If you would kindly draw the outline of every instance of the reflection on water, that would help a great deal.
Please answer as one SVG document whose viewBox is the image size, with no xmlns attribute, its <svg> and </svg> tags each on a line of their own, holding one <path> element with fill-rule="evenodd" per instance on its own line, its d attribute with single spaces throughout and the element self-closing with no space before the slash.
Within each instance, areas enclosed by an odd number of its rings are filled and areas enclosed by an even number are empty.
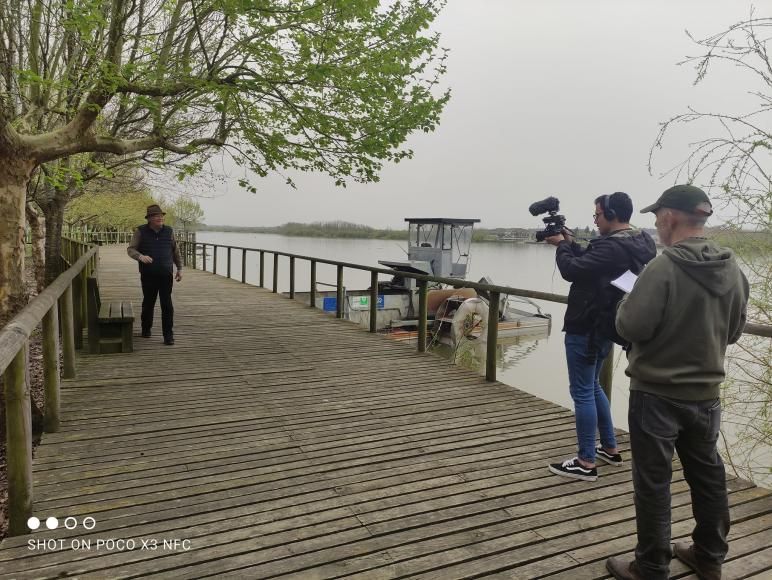
<svg viewBox="0 0 772 580">
<path fill-rule="evenodd" d="M 500 338 L 497 342 L 496 351 L 497 368 L 499 372 L 513 369 L 521 363 L 539 347 L 540 342 L 547 338 L 548 333 L 546 327 L 542 333 Z M 455 347 L 441 343 L 434 346 L 432 351 L 454 362 L 458 365 L 484 376 L 486 362 L 487 342 L 478 338 L 462 338 Z"/>
</svg>

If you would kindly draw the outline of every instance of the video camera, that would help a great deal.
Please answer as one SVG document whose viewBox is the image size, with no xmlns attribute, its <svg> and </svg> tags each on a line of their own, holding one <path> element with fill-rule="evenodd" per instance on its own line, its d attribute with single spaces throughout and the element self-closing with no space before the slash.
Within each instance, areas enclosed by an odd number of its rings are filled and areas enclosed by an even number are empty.
<svg viewBox="0 0 772 580">
<path fill-rule="evenodd" d="M 531 204 L 528 211 L 534 216 L 547 212 L 549 215 L 543 218 L 545 229 L 541 231 L 536 231 L 536 241 L 540 242 L 549 237 L 562 234 L 566 222 L 564 216 L 557 213 L 559 210 L 559 199 L 551 196 L 543 200 Z"/>
</svg>

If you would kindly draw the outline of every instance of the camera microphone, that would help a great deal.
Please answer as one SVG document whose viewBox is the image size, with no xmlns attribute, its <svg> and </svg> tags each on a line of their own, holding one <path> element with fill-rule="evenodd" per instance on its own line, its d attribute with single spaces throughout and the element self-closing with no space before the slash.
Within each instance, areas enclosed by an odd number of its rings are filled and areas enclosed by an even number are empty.
<svg viewBox="0 0 772 580">
<path fill-rule="evenodd" d="M 540 214 L 548 212 L 555 212 L 559 211 L 559 200 L 555 197 L 551 196 L 533 203 L 529 207 L 529 211 L 533 217 Z"/>
</svg>

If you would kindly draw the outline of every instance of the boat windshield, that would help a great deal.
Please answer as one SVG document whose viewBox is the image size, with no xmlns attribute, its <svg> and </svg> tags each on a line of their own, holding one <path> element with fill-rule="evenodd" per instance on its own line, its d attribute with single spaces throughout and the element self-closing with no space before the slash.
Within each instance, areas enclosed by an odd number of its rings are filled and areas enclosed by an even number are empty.
<svg viewBox="0 0 772 580">
<path fill-rule="evenodd" d="M 411 223 L 409 227 L 409 245 L 412 247 L 419 247 L 442 248 L 443 233 L 442 224 Z"/>
<path fill-rule="evenodd" d="M 464 278 L 469 259 L 474 223 L 470 222 L 447 222 L 442 220 L 424 222 L 418 221 L 409 223 L 409 255 L 411 259 L 428 261 L 432 263 L 435 275 L 440 275 Z"/>
</svg>

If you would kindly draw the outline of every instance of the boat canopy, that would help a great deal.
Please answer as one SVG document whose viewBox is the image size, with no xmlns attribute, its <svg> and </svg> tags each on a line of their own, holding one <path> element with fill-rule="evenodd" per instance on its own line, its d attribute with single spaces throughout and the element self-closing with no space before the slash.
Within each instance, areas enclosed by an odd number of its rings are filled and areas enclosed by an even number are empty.
<svg viewBox="0 0 772 580">
<path fill-rule="evenodd" d="M 409 225 L 408 259 L 412 261 L 428 262 L 432 269 L 432 274 L 436 276 L 462 278 L 466 277 L 474 224 L 479 223 L 480 219 L 442 218 L 404 218 Z"/>
</svg>

